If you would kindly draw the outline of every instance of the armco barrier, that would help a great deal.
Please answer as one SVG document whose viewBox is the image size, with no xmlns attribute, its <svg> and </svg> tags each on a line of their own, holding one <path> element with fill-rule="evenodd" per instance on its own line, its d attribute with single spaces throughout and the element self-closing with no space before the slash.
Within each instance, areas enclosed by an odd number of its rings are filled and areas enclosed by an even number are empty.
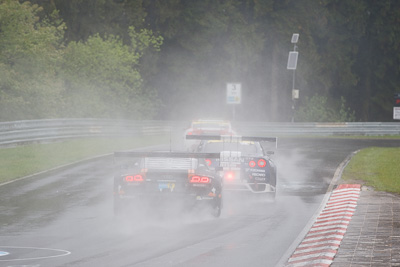
<svg viewBox="0 0 400 267">
<path fill-rule="evenodd" d="M 142 121 L 99 119 L 47 119 L 43 120 L 34 120 L 3 122 L 0 123 L 0 146 L 16 145 L 34 142 L 48 142 L 61 139 L 66 139 L 88 137 L 125 136 L 157 135 L 164 134 L 183 134 L 184 130 L 190 125 L 190 121 Z M 284 135 L 288 136 L 295 135 L 316 135 L 321 136 L 354 135 L 373 136 L 396 135 L 400 135 L 400 123 L 396 122 L 340 123 L 282 123 L 260 122 L 234 122 L 233 127 L 240 135 L 258 135 L 267 136 Z"/>
<path fill-rule="evenodd" d="M 400 122 L 355 122 L 333 123 L 266 123 L 260 122 L 256 123 L 252 122 L 241 122 L 234 125 L 238 132 L 243 135 L 248 134 L 277 135 L 307 135 L 330 136 L 343 136 L 350 135 L 375 136 L 400 135 Z"/>
<path fill-rule="evenodd" d="M 153 135 L 169 134 L 172 132 L 179 131 L 183 132 L 189 123 L 169 121 L 140 121 L 120 120 L 98 119 L 49 119 L 45 120 L 38 120 L 20 121 L 4 122 L 0 123 L 0 146 L 11 146 L 28 143 L 37 142 L 48 142 L 63 139 L 68 139 L 88 137 L 132 136 Z"/>
</svg>

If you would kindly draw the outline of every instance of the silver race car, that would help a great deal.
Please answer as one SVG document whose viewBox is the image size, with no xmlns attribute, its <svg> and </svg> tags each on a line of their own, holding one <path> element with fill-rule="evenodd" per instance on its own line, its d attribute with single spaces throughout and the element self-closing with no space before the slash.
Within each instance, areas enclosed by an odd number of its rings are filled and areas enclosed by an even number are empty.
<svg viewBox="0 0 400 267">
<path fill-rule="evenodd" d="M 197 152 L 202 153 L 220 153 L 220 158 L 205 158 L 207 165 L 211 168 L 221 167 L 223 170 L 223 188 L 227 191 L 235 191 L 248 192 L 256 194 L 266 194 L 274 199 L 276 194 L 277 184 L 277 166 L 271 158 L 273 151 L 265 151 L 261 143 L 264 142 L 273 143 L 277 148 L 277 137 L 271 137 L 232 136 L 221 135 L 211 136 L 189 135 L 185 138 L 192 139 L 197 139 L 202 141 L 198 147 Z"/>
</svg>

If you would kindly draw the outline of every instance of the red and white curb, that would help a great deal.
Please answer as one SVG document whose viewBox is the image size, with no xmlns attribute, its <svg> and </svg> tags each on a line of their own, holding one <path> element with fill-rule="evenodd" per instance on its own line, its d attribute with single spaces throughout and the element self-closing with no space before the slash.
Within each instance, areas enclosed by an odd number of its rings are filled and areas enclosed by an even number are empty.
<svg viewBox="0 0 400 267">
<path fill-rule="evenodd" d="M 346 231 L 349 223 L 357 205 L 357 203 L 360 193 L 361 185 L 355 184 L 344 184 L 338 186 L 332 193 L 326 205 L 303 240 L 296 249 L 285 266 L 297 267 L 304 266 L 330 266 L 335 256 Z"/>
</svg>

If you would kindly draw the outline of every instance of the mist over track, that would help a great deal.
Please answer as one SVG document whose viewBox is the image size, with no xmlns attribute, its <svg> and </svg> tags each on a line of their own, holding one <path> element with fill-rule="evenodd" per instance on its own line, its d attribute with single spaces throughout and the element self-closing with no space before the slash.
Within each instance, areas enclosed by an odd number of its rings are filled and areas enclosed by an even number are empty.
<svg viewBox="0 0 400 267">
<path fill-rule="evenodd" d="M 350 153 L 361 148 L 371 146 L 400 146 L 400 140 L 364 140 L 321 138 L 280 138 L 277 152 L 274 157 L 278 168 L 278 189 L 276 203 L 269 203 L 253 198 L 242 197 L 232 194 L 226 194 L 221 218 L 216 219 L 206 214 L 190 213 L 177 213 L 172 209 L 160 209 L 156 207 L 140 216 L 115 219 L 112 210 L 113 160 L 107 157 L 72 166 L 55 173 L 21 180 L 0 186 L 0 250 L 9 254 L 0 257 L 0 266 L 22 265 L 48 267 L 55 266 L 276 266 L 320 206 L 337 167 Z"/>
</svg>

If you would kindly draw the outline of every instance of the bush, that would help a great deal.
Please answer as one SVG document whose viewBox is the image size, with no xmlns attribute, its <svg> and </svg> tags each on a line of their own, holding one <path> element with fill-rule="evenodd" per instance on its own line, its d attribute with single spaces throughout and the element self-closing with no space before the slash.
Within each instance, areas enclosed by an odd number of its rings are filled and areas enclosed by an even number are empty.
<svg viewBox="0 0 400 267">
<path fill-rule="evenodd" d="M 355 112 L 350 110 L 350 108 L 346 107 L 346 100 L 342 95 L 339 105 L 329 105 L 327 97 L 323 96 L 316 95 L 311 97 L 307 97 L 295 114 L 295 120 L 298 122 L 351 122 L 355 121 Z"/>
</svg>

